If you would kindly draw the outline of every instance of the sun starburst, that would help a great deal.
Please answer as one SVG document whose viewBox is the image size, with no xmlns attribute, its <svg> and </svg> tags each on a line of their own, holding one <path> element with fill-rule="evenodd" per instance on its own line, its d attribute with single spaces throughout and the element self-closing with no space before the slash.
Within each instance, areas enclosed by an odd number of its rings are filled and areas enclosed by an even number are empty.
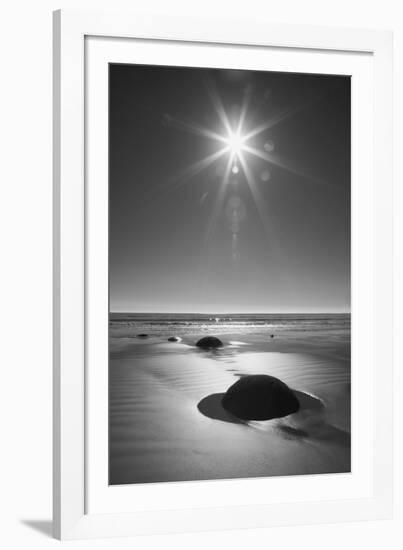
<svg viewBox="0 0 403 550">
<path fill-rule="evenodd" d="M 238 158 L 244 147 L 245 142 L 245 138 L 239 131 L 235 131 L 235 132 L 231 130 L 225 141 L 228 147 L 230 152 L 234 157 Z"/>
<path fill-rule="evenodd" d="M 266 203 L 260 185 L 266 185 L 272 181 L 271 171 L 266 167 L 256 179 L 255 174 L 256 169 L 263 161 L 267 164 L 305 178 L 314 179 L 301 172 L 274 152 L 275 146 L 274 141 L 267 134 L 273 127 L 295 113 L 299 109 L 289 109 L 274 116 L 252 128 L 248 119 L 248 110 L 250 99 L 250 94 L 246 94 L 238 116 L 234 118 L 229 116 L 221 98 L 213 86 L 208 84 L 208 93 L 217 115 L 218 126 L 221 126 L 221 130 L 207 128 L 192 122 L 184 122 L 169 116 L 171 124 L 178 128 L 198 135 L 218 144 L 218 150 L 186 168 L 180 177 L 181 183 L 206 169 L 211 168 L 213 164 L 226 157 L 226 164 L 213 208 L 207 232 L 207 239 L 211 235 L 224 202 L 227 187 L 233 181 L 244 181 L 248 187 L 263 227 L 268 233 L 268 219 Z M 263 140 L 260 147 L 258 143 L 260 137 Z"/>
</svg>

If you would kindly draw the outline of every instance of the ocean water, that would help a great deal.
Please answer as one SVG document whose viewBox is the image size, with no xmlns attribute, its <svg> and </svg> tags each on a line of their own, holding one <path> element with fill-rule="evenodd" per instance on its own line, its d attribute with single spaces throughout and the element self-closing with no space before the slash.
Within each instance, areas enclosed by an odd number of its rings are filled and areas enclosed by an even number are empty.
<svg viewBox="0 0 403 550">
<path fill-rule="evenodd" d="M 109 406 L 110 484 L 119 484 L 204 480 L 350 472 L 350 315 L 241 315 L 137 314 L 119 313 L 110 316 Z M 249 374 L 268 374 L 280 378 L 295 391 L 301 405 L 300 412 L 284 418 L 261 422 L 234 422 L 220 408 L 220 397 L 239 378 Z M 201 350 L 195 346 L 197 338 L 213 333 L 222 339 L 225 347 L 215 350 Z M 182 339 L 179 343 L 171 343 L 166 340 L 174 335 Z M 143 333 L 149 334 L 148 338 L 136 337 Z"/>
<path fill-rule="evenodd" d="M 176 335 L 182 337 L 215 333 L 224 334 L 238 333 L 243 334 L 256 334 L 268 332 L 279 334 L 288 333 L 302 334 L 307 332 L 330 333 L 335 336 L 339 334 L 349 337 L 350 331 L 350 314 L 180 314 L 174 313 L 170 314 L 162 313 L 110 313 L 110 337 L 131 337 L 141 333 L 145 333 L 152 337 L 161 338 Z"/>
</svg>

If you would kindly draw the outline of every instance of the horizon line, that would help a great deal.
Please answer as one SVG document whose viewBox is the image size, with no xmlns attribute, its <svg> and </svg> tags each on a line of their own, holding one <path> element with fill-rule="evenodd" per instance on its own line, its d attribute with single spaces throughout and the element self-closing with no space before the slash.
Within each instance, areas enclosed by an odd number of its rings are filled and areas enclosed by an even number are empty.
<svg viewBox="0 0 403 550">
<path fill-rule="evenodd" d="M 351 311 L 306 311 L 270 312 L 269 311 L 263 312 L 256 312 L 250 311 L 242 312 L 238 311 L 236 312 L 226 311 L 221 313 L 212 311 L 207 312 L 191 311 L 109 311 L 109 314 L 120 314 L 124 313 L 141 314 L 181 314 L 216 315 L 259 315 L 257 314 L 266 315 L 273 315 L 296 314 L 300 315 L 309 314 L 311 315 L 316 314 L 320 315 L 323 314 L 351 314 Z"/>
</svg>

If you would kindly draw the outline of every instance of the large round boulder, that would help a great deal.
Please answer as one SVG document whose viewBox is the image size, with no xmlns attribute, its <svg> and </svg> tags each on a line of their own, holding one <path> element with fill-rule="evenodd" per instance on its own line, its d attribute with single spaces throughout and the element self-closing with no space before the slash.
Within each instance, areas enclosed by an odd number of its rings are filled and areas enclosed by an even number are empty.
<svg viewBox="0 0 403 550">
<path fill-rule="evenodd" d="M 227 390 L 222 399 L 222 404 L 225 409 L 239 418 L 246 420 L 266 420 L 283 417 L 298 411 L 300 406 L 298 400 L 290 388 L 282 381 L 274 377 L 266 375 L 248 375 L 241 378 Z"/>
<path fill-rule="evenodd" d="M 222 347 L 223 345 L 222 341 L 219 339 L 215 337 L 211 336 L 207 336 L 200 339 L 195 345 L 201 348 L 208 349 Z"/>
</svg>

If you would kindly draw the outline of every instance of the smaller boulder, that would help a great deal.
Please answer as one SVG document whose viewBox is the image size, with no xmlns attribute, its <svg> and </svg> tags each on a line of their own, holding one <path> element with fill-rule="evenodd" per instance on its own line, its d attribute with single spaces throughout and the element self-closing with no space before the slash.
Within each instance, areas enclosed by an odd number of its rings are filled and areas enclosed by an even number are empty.
<svg viewBox="0 0 403 550">
<path fill-rule="evenodd" d="M 222 347 L 223 345 L 222 341 L 216 337 L 211 336 L 207 336 L 200 339 L 196 344 L 196 346 L 201 348 L 208 349 Z"/>
<path fill-rule="evenodd" d="M 168 338 L 168 341 L 171 342 L 180 342 L 181 340 L 181 338 L 174 336 L 172 336 Z"/>
<path fill-rule="evenodd" d="M 150 335 L 143 333 L 139 334 L 136 336 L 139 338 L 146 338 Z"/>
</svg>

